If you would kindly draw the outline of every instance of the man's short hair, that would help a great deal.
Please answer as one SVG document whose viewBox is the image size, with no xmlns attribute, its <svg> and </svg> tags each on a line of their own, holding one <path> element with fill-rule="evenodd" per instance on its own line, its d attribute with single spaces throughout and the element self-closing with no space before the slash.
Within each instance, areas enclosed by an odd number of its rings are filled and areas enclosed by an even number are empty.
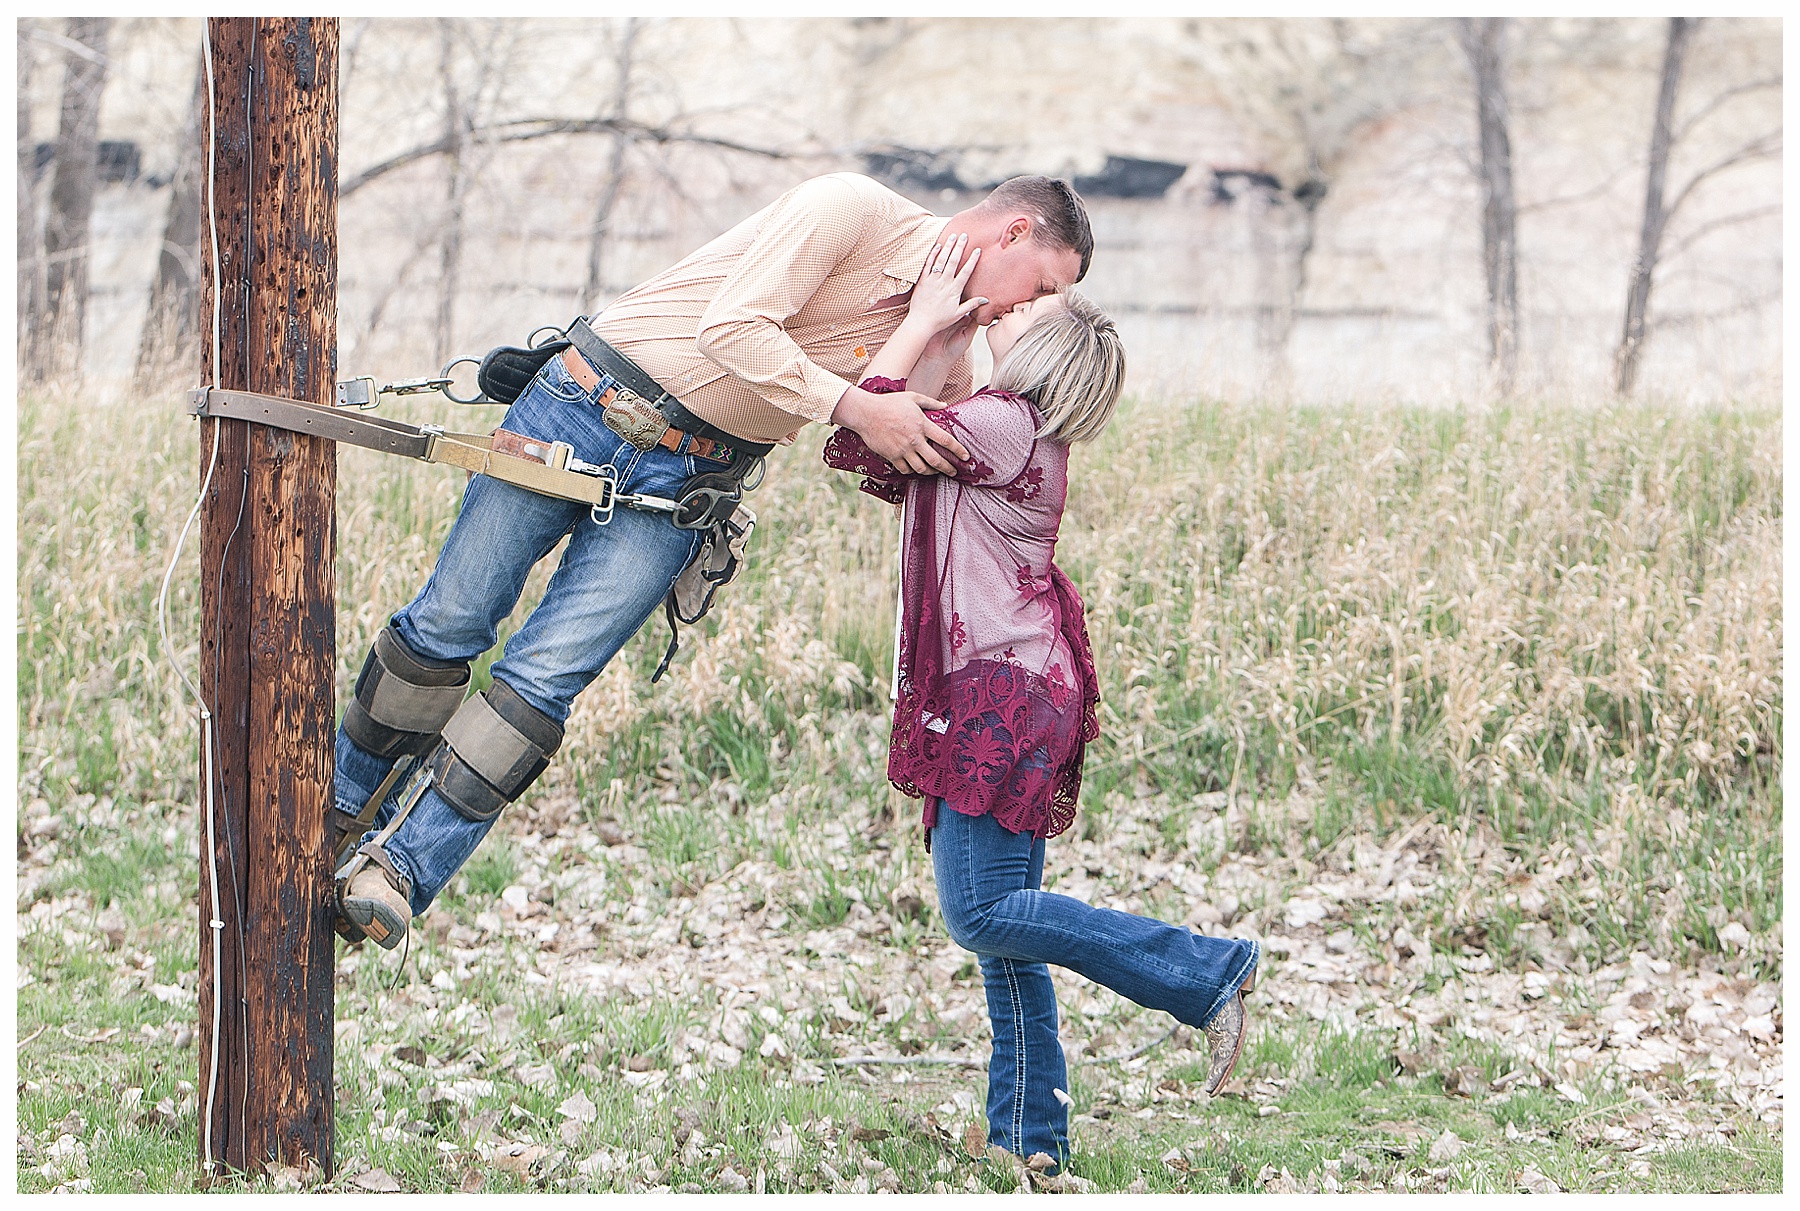
<svg viewBox="0 0 1800 1211">
<path fill-rule="evenodd" d="M 1016 209 L 1026 211 L 1037 218 L 1043 235 L 1057 245 L 1074 251 L 1080 256 L 1080 268 L 1075 280 L 1084 278 L 1090 264 L 1094 242 L 1085 206 L 1071 184 L 1063 179 L 1040 175 L 1024 175 L 1009 179 L 996 186 L 981 204 L 982 208 Z"/>
</svg>

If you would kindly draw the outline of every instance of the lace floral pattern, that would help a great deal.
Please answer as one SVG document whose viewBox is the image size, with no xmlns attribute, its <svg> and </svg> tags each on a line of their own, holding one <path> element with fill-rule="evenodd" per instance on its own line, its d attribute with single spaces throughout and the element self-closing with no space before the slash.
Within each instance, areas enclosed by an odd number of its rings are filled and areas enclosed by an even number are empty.
<svg viewBox="0 0 1800 1211">
<path fill-rule="evenodd" d="M 1035 439 L 1038 416 L 1026 399 L 988 391 L 929 415 L 961 441 L 972 455 L 955 477 L 905 475 L 871 452 L 851 430 L 839 429 L 824 448 L 829 466 L 865 475 L 862 491 L 907 505 L 903 560 L 898 692 L 888 771 L 894 786 L 925 801 L 924 824 L 934 825 L 937 799 L 966 815 L 989 814 L 1011 831 L 1050 837 L 1067 829 L 1075 815 L 1086 745 L 1098 735 L 1096 681 L 1080 595 L 1051 559 L 1066 492 L 1066 449 Z M 875 391 L 904 389 L 894 380 L 869 379 L 862 386 Z"/>
</svg>

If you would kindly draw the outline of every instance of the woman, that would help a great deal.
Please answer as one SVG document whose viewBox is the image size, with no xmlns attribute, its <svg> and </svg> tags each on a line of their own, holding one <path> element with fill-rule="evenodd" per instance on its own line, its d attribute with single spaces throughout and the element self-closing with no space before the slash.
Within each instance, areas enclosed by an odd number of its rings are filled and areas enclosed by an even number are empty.
<svg viewBox="0 0 1800 1211">
<path fill-rule="evenodd" d="M 992 386 L 930 415 L 971 452 L 954 477 L 902 475 L 843 428 L 826 445 L 828 465 L 865 474 L 863 489 L 904 507 L 897 697 L 888 773 L 896 787 L 925 801 L 923 816 L 945 921 L 953 938 L 979 956 L 994 1033 L 987 1104 L 990 1142 L 1024 1158 L 1043 1152 L 1060 1166 L 1068 1158 L 1066 1072 L 1048 963 L 1056 963 L 1205 1032 L 1211 1048 L 1208 1094 L 1216 1094 L 1231 1075 L 1245 1036 L 1243 993 L 1252 990 L 1260 950 L 1254 941 L 1217 938 L 1040 890 L 1046 839 L 1067 829 L 1076 811 L 1085 746 L 1098 735 L 1096 681 L 1079 594 L 1053 560 L 1066 495 L 1069 445 L 1095 437 L 1110 419 L 1123 385 L 1124 357 L 1115 326 L 1095 305 L 1072 293 L 1024 303 L 989 326 L 986 336 L 995 366 Z M 912 296 L 908 318 L 870 365 L 864 389 L 935 392 L 983 300 L 958 301 L 979 249 L 959 268 L 961 239 L 935 252 Z"/>
</svg>

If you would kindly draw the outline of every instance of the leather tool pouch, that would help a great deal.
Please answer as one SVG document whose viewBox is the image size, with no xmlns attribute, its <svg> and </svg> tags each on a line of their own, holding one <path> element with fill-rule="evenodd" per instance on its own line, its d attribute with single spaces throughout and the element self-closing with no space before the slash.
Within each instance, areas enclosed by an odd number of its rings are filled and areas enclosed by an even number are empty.
<svg viewBox="0 0 1800 1211">
<path fill-rule="evenodd" d="M 676 578 L 665 600 L 665 616 L 671 632 L 670 643 L 651 680 L 655 682 L 665 673 L 679 646 L 679 626 L 692 626 L 708 613 L 719 590 L 738 577 L 747 558 L 746 547 L 757 523 L 754 513 L 740 503 L 731 513 L 704 531 L 695 556 Z"/>
<path fill-rule="evenodd" d="M 571 346 L 568 340 L 552 340 L 532 348 L 504 346 L 493 348 L 482 358 L 477 373 L 477 383 L 487 400 L 508 405 L 513 403 L 547 362 Z"/>
</svg>

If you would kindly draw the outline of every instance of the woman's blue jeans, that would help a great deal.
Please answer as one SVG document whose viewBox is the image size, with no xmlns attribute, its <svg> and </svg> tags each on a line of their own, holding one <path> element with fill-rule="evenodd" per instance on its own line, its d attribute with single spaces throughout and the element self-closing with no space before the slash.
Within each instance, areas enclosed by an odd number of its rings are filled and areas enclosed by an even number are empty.
<svg viewBox="0 0 1800 1211">
<path fill-rule="evenodd" d="M 1255 941 L 1204 936 L 1188 929 L 1040 891 L 1045 840 L 1007 831 L 990 816 L 966 816 L 940 803 L 931 846 L 941 911 L 953 940 L 977 954 L 984 978 L 993 1035 L 987 1104 L 990 1142 L 1024 1158 L 1042 1151 L 1063 1164 L 1068 1155 L 1067 1109 L 1052 1091 L 1068 1089 L 1052 981 L 1046 965 L 1053 963 L 1076 972 L 1148 1008 L 1166 1011 L 1188 1026 L 1200 1028 L 1227 1003 L 1258 964 L 1260 951 Z"/>
<path fill-rule="evenodd" d="M 478 474 L 467 485 L 462 506 L 429 580 L 416 598 L 392 617 L 404 642 L 422 656 L 445 661 L 473 660 L 495 645 L 499 625 L 516 608 L 529 572 L 568 534 L 569 544 L 538 605 L 508 640 L 491 674 L 559 723 L 567 720 L 573 701 L 650 616 L 694 553 L 698 533 L 675 528 L 666 515 L 616 507 L 606 525 L 595 524 L 585 505 L 545 496 Z M 577 458 L 617 469 L 620 490 L 674 498 L 696 470 L 696 458 L 657 447 L 641 452 L 607 428 L 596 400 L 606 381 L 589 393 L 553 357 L 509 409 L 502 427 L 535 438 L 570 442 Z M 433 791 L 425 793 L 383 848 L 410 882 L 413 912 L 420 915 L 472 853 L 494 822 L 468 820 Z M 337 736 L 335 798 L 340 809 L 357 814 L 394 764 L 358 748 L 340 728 Z M 393 819 L 404 785 L 391 790 L 367 839 Z"/>
</svg>

